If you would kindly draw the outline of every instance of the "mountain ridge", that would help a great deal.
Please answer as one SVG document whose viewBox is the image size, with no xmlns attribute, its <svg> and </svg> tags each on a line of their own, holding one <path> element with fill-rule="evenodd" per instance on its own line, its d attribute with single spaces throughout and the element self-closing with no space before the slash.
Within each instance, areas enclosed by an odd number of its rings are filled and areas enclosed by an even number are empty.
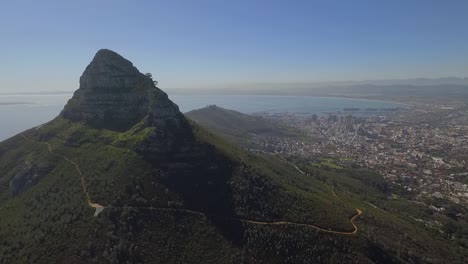
<svg viewBox="0 0 468 264">
<path fill-rule="evenodd" d="M 245 147 L 256 147 L 250 140 L 251 135 L 272 136 L 286 136 L 297 137 L 300 133 L 299 131 L 295 131 L 278 122 L 274 122 L 259 116 L 248 115 L 232 110 L 226 109 L 215 105 L 211 105 L 203 108 L 190 111 L 184 114 L 187 117 L 212 132 Z"/>
</svg>

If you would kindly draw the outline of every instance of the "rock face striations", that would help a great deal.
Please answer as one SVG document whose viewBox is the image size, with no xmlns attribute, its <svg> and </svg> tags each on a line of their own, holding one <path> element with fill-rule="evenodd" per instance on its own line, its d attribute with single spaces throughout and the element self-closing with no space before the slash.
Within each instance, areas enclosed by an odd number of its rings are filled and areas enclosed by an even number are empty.
<svg viewBox="0 0 468 264">
<path fill-rule="evenodd" d="M 97 53 L 80 78 L 80 86 L 63 110 L 61 114 L 64 118 L 74 121 L 82 121 L 92 125 L 110 129 L 124 130 L 131 127 L 145 117 L 148 117 L 147 121 L 151 125 L 159 126 L 169 124 L 176 127 L 181 126 L 185 121 L 177 106 L 169 100 L 167 95 L 155 86 L 151 78 L 139 72 L 137 68 L 129 61 L 111 50 L 101 49 Z"/>
</svg>

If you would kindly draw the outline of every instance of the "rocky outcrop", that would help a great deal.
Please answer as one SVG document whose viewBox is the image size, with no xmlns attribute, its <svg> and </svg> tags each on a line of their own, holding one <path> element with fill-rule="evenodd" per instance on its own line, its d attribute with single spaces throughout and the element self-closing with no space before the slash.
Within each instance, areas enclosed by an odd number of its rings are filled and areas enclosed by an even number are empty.
<svg viewBox="0 0 468 264">
<path fill-rule="evenodd" d="M 49 164 L 35 164 L 29 161 L 25 161 L 22 165 L 19 166 L 13 176 L 9 182 L 9 191 L 12 196 L 20 194 L 34 185 L 44 176 L 48 174 L 53 168 L 53 166 Z"/>
<path fill-rule="evenodd" d="M 153 125 L 164 125 L 169 122 L 173 126 L 181 126 L 185 121 L 177 106 L 171 101 L 165 93 L 155 86 L 151 78 L 139 72 L 133 64 L 118 54 L 110 50 L 104 49 L 98 51 L 92 61 L 87 67 L 80 78 L 80 86 L 61 113 L 63 117 L 73 121 L 82 121 L 97 126 L 112 129 L 128 129 L 148 115 L 148 121 Z"/>
<path fill-rule="evenodd" d="M 186 152 L 191 148 L 192 132 L 190 125 L 178 108 L 168 97 L 164 92 L 155 86 L 151 78 L 139 72 L 132 63 L 113 51 L 103 49 L 98 51 L 92 61 L 85 70 L 80 79 L 80 86 L 63 110 L 60 116 L 73 121 L 85 122 L 93 126 L 110 129 L 121 130 L 126 130 L 143 121 L 146 127 L 153 127 L 152 131 L 142 144 L 136 147 L 138 151 L 155 155 Z"/>
</svg>

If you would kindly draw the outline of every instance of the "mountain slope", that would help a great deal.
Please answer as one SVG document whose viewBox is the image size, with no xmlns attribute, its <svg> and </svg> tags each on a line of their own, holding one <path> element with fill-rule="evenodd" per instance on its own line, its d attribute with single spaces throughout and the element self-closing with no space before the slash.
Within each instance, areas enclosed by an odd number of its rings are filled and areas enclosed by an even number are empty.
<svg viewBox="0 0 468 264">
<path fill-rule="evenodd" d="M 185 116 L 212 132 L 222 136 L 236 143 L 239 143 L 244 146 L 248 146 L 252 145 L 249 141 L 250 134 L 265 136 L 297 136 L 297 134 L 287 129 L 286 127 L 274 122 L 261 117 L 244 114 L 236 111 L 225 109 L 216 105 L 212 105 L 204 108 L 195 110 L 185 113 Z"/>
<path fill-rule="evenodd" d="M 288 162 L 269 155 L 256 155 L 229 143 L 186 119 L 164 93 L 152 84 L 151 79 L 135 70 L 131 63 L 110 50 L 100 50 L 80 79 L 80 87 L 60 115 L 44 125 L 31 129 L 0 143 L 0 263 L 319 263 L 426 262 L 459 261 L 463 256 L 453 251 L 451 245 L 423 229 L 394 216 L 383 213 L 362 201 L 343 184 L 343 189 L 333 191 L 327 182 L 313 175 L 329 173 L 329 177 L 343 178 L 367 191 L 377 199 L 382 199 L 380 191 L 345 173 L 334 173 L 317 170 L 311 175 L 303 174 Z"/>
<path fill-rule="evenodd" d="M 2 215 L 13 215 L 2 219 L 2 226 L 11 228 L 1 230 L 1 238 L 21 238 L 13 248 L 27 242 L 22 236 L 23 232 L 31 235 L 29 242 L 40 248 L 47 240 L 55 244 L 61 240 L 55 232 L 71 229 L 72 234 L 68 234 L 63 242 L 58 244 L 67 245 L 71 236 L 78 240 L 87 238 L 77 235 L 76 225 L 88 224 L 92 226 L 94 222 L 106 217 L 110 219 L 108 214 L 121 214 L 129 211 L 138 214 L 186 214 L 190 217 L 200 218 L 200 214 L 193 214 L 187 210 L 200 212 L 203 218 L 214 218 L 210 221 L 231 221 L 239 219 L 247 219 L 257 221 L 288 221 L 313 225 L 324 224 L 323 228 L 351 232 L 353 228 L 346 216 L 354 214 L 352 210 L 340 209 L 344 213 L 335 221 L 328 221 L 334 217 L 326 214 L 327 198 L 309 192 L 305 193 L 293 185 L 284 184 L 276 173 L 271 171 L 260 172 L 264 160 L 260 159 L 247 165 L 242 159 L 253 158 L 247 154 L 226 144 L 213 149 L 205 140 L 216 140 L 201 130 L 197 136 L 199 142 L 200 156 L 187 162 L 182 159 L 171 160 L 158 158 L 148 161 L 134 152 L 128 151 L 138 140 L 139 134 L 130 136 L 108 131 L 104 133 L 85 126 L 86 133 L 81 134 L 80 139 L 90 140 L 77 148 L 70 136 L 82 130 L 82 125 L 73 124 L 65 120 L 57 119 L 38 130 L 29 131 L 24 133 L 25 138 L 18 136 L 5 143 L 14 142 L 15 155 L 23 155 L 33 149 L 24 161 L 18 160 L 18 167 L 26 162 L 40 164 L 36 157 L 49 157 L 55 168 L 34 186 L 17 196 L 2 203 Z M 87 191 L 93 202 L 109 207 L 100 214 L 98 219 L 93 219 L 94 209 L 87 206 L 86 195 L 81 187 L 79 175 L 73 165 L 65 159 L 48 153 L 48 146 L 40 142 L 50 142 L 53 153 L 58 153 L 77 163 L 85 178 Z M 179 211 L 148 210 L 152 208 L 177 208 L 184 209 Z M 57 129 L 63 132 L 55 134 L 53 139 L 44 140 Z M 122 224 L 119 216 L 116 224 Z M 317 202 L 318 198 L 322 200 L 323 205 Z M 99 143 L 108 140 L 110 144 Z M 303 208 L 311 208 L 304 213 Z M 126 143 L 129 137 L 132 143 Z M 159 164 L 156 168 L 152 162 Z"/>
</svg>

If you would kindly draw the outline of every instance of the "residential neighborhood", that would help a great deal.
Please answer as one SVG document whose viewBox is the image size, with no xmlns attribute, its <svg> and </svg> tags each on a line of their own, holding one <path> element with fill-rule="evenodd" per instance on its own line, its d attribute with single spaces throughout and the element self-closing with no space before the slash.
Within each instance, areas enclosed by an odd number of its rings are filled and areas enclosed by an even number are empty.
<svg viewBox="0 0 468 264">
<path fill-rule="evenodd" d="M 416 197 L 423 196 L 445 197 L 457 203 L 461 202 L 468 203 L 468 109 L 464 107 L 453 107 L 425 105 L 419 105 L 406 110 L 388 112 L 381 115 L 373 115 L 363 116 L 353 115 L 348 112 L 317 116 L 306 116 L 289 113 L 270 114 L 266 113 L 258 114 L 265 118 L 281 122 L 304 133 L 305 139 L 289 137 L 279 137 L 251 135 L 251 142 L 261 150 L 291 156 L 298 156 L 313 161 L 319 159 L 332 159 L 336 165 L 344 167 L 360 167 L 377 171 L 382 174 L 393 188 L 398 188 Z"/>
</svg>

